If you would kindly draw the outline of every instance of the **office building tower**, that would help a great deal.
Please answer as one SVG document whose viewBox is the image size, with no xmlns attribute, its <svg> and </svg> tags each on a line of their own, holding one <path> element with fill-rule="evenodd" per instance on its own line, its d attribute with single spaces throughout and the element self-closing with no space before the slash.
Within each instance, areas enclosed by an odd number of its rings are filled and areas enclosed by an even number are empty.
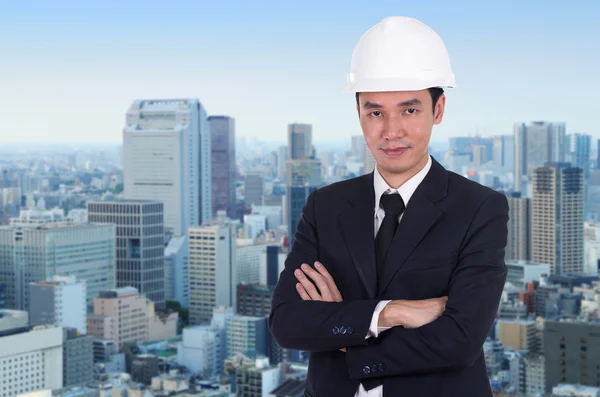
<svg viewBox="0 0 600 397">
<path fill-rule="evenodd" d="M 189 256 L 188 235 L 183 236 L 175 236 L 170 239 L 165 251 L 165 301 L 173 300 L 178 302 L 186 309 L 189 305 L 189 289 L 190 283 Z"/>
<path fill-rule="evenodd" d="M 93 336 L 83 335 L 74 328 L 63 328 L 63 386 L 66 387 L 78 386 L 90 383 L 94 380 L 93 372 L 94 358 L 94 352 L 93 343 L 95 338 Z"/>
<path fill-rule="evenodd" d="M 508 237 L 507 246 L 505 252 L 505 258 L 508 260 L 529 260 L 531 257 L 531 198 L 523 197 L 520 192 L 512 192 L 507 194 L 509 208 Z"/>
<path fill-rule="evenodd" d="M 286 165 L 288 158 L 288 150 L 287 146 L 280 146 L 278 149 L 278 175 L 277 175 L 279 180 L 285 180 L 286 172 Z"/>
<path fill-rule="evenodd" d="M 591 157 L 591 136 L 584 134 L 572 134 L 568 136 L 567 154 L 568 160 L 572 166 L 583 168 L 585 181 L 589 181 Z"/>
<path fill-rule="evenodd" d="M 159 309 L 165 306 L 164 210 L 163 202 L 142 200 L 123 200 L 121 201 L 88 201 L 88 217 L 91 222 L 102 222 L 116 224 L 117 228 L 116 244 L 117 248 L 117 288 L 126 287 L 133 287 L 153 301 Z"/>
<path fill-rule="evenodd" d="M 269 245 L 261 252 L 260 261 L 260 278 L 259 283 L 265 286 L 274 287 L 277 283 L 279 279 L 279 276 L 285 267 L 285 263 L 288 253 L 288 249 L 278 245 Z"/>
<path fill-rule="evenodd" d="M 200 326 L 188 327 L 183 329 L 182 341 L 178 346 L 178 351 L 177 362 L 185 366 L 191 371 L 195 373 L 199 373 L 202 378 L 209 378 L 217 376 L 221 374 L 226 346 L 225 332 L 207 325 Z"/>
<path fill-rule="evenodd" d="M 600 170 L 600 139 L 598 139 L 597 143 L 597 147 L 596 156 L 597 154 L 596 163 L 596 169 L 599 170 Z"/>
<path fill-rule="evenodd" d="M 515 140 L 514 135 L 504 135 L 500 136 L 493 137 L 493 161 L 496 166 L 501 167 L 507 172 L 512 173 L 514 172 L 514 161 Z"/>
<path fill-rule="evenodd" d="M 15 397 L 20 394 L 38 391 L 44 389 L 59 389 L 63 387 L 63 339 L 62 328 L 53 326 L 30 329 L 27 325 L 25 316 L 25 323 L 19 320 L 24 316 L 22 312 L 5 310 L 0 312 L 0 395 L 8 397 Z"/>
<path fill-rule="evenodd" d="M 583 269 L 583 242 L 584 190 L 583 169 L 578 167 L 572 167 L 567 163 L 550 163 L 546 166 L 533 169 L 532 226 L 532 261 L 551 265 L 552 274 L 582 273 Z"/>
<path fill-rule="evenodd" d="M 259 173 L 251 172 L 246 175 L 244 185 L 244 193 L 245 201 L 246 205 L 250 206 L 255 205 L 259 205 L 259 206 L 263 204 L 264 186 L 264 181 L 263 176 Z"/>
<path fill-rule="evenodd" d="M 238 354 L 242 354 L 249 357 L 268 356 L 268 330 L 266 317 L 256 317 L 235 315 L 227 318 L 226 323 L 227 347 L 227 358 Z"/>
<path fill-rule="evenodd" d="M 87 303 L 91 307 L 93 297 L 102 290 L 115 287 L 115 226 L 106 224 L 75 224 L 50 221 L 46 223 L 40 221 L 39 223 L 23 223 L 15 222 L 8 226 L 0 226 L 0 283 L 5 286 L 6 308 L 29 309 L 29 284 L 50 279 L 55 275 L 64 276 L 75 274 L 81 282 L 85 282 L 87 291 Z"/>
<path fill-rule="evenodd" d="M 488 147 L 484 145 L 474 145 L 471 147 L 472 153 L 472 163 L 474 167 L 479 167 L 487 163 L 487 162 L 491 160 L 487 157 Z"/>
<path fill-rule="evenodd" d="M 236 192 L 235 188 L 236 174 L 235 127 L 235 121 L 232 117 L 226 116 L 209 116 L 208 121 L 210 125 L 211 139 L 211 155 L 212 201 L 212 209 L 211 216 L 214 216 L 218 210 L 222 210 L 226 211 L 229 217 L 234 217 L 234 212 L 236 201 Z"/>
<path fill-rule="evenodd" d="M 288 125 L 288 160 L 297 160 L 314 158 L 315 153 L 314 153 L 312 137 L 312 125 L 306 124 L 293 123 Z"/>
<path fill-rule="evenodd" d="M 213 308 L 220 306 L 231 307 L 235 305 L 236 270 L 234 266 L 236 255 L 236 225 L 226 218 L 198 227 L 189 228 L 190 295 L 189 319 L 191 325 L 206 324 L 210 322 L 213 315 Z"/>
<path fill-rule="evenodd" d="M 288 172 L 286 184 L 286 204 L 288 227 L 289 245 L 293 245 L 298 224 L 302 216 L 302 210 L 310 194 L 322 185 L 321 170 L 321 163 L 317 160 L 288 160 Z"/>
<path fill-rule="evenodd" d="M 210 143 L 210 127 L 205 109 L 197 99 L 168 99 L 164 100 L 137 100 L 132 103 L 126 117 L 126 125 L 123 132 L 124 182 L 124 196 L 129 199 L 161 201 L 164 205 L 165 227 L 175 235 L 184 235 L 189 226 L 195 226 L 210 218 L 212 208 Z"/>
<path fill-rule="evenodd" d="M 29 316 L 31 325 L 53 325 L 76 329 L 80 334 L 86 334 L 87 312 L 86 296 L 87 297 L 85 282 L 77 280 L 75 276 L 54 276 L 51 280 L 38 282 L 30 284 Z"/>
<path fill-rule="evenodd" d="M 600 365 L 600 345 L 597 341 L 597 336 L 600 332 L 600 323 L 596 321 L 582 321 L 567 319 L 546 319 L 544 326 L 544 349 L 545 359 L 546 387 L 547 392 L 560 383 L 566 383 L 588 385 L 598 385 L 600 381 L 600 373 L 598 369 Z"/>
<path fill-rule="evenodd" d="M 565 162 L 565 130 L 566 128 L 564 123 L 551 123 L 543 121 L 535 121 L 527 125 L 523 123 L 518 123 L 514 124 L 515 160 L 514 190 L 521 191 L 523 186 L 523 182 L 532 179 L 531 171 L 535 168 L 544 166 L 548 162 Z"/>
</svg>

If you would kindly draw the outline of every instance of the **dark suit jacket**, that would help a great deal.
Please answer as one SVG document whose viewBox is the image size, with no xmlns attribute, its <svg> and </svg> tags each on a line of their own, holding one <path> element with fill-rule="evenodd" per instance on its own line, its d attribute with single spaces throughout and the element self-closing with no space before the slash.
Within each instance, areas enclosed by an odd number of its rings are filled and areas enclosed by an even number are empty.
<svg viewBox="0 0 600 397">
<path fill-rule="evenodd" d="M 306 395 L 314 397 L 353 397 L 362 379 L 382 376 L 384 397 L 398 396 L 441 397 L 492 397 L 482 347 L 495 319 L 507 272 L 504 260 L 504 251 L 507 239 L 508 204 L 504 195 L 446 170 L 434 159 L 432 167 L 409 201 L 389 251 L 383 277 L 378 292 L 374 248 L 374 191 L 372 174 L 336 183 L 317 190 L 311 194 L 305 205 L 292 248 L 274 293 L 269 324 L 272 333 L 281 347 L 309 351 L 310 356 Z M 395 327 L 380 334 L 378 338 L 365 339 L 375 307 L 380 300 L 394 299 L 417 300 L 449 295 L 445 313 L 435 321 L 417 329 Z M 343 297 L 343 302 L 302 301 L 295 288 L 297 281 L 292 273 L 303 263 L 313 264 L 317 260 L 321 261 L 332 275 Z M 338 351 L 346 346 L 347 352 Z"/>
</svg>

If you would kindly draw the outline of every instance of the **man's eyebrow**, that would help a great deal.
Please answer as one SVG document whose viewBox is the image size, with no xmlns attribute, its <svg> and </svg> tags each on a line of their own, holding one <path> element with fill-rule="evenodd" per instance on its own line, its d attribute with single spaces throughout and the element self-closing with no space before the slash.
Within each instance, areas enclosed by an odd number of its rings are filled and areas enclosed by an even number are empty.
<svg viewBox="0 0 600 397">
<path fill-rule="evenodd" d="M 413 99 L 406 100 L 398 103 L 396 106 L 398 107 L 415 106 L 422 105 L 422 102 L 418 99 L 417 98 L 413 98 Z M 383 108 L 383 106 L 377 103 L 369 102 L 371 101 L 367 101 L 363 104 L 363 108 L 368 109 L 378 109 Z"/>
</svg>

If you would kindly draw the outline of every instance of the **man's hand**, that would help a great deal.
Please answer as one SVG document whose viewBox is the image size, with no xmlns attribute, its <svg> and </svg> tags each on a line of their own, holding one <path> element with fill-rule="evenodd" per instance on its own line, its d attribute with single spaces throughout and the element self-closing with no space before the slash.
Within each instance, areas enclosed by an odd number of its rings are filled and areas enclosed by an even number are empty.
<svg viewBox="0 0 600 397">
<path fill-rule="evenodd" d="M 394 300 L 388 303 L 384 309 L 380 314 L 379 319 L 378 326 L 385 327 L 389 327 L 402 326 L 406 328 L 417 328 L 432 322 L 442 315 L 446 304 L 448 297 L 441 297 L 422 300 Z"/>
<path fill-rule="evenodd" d="M 296 270 L 294 273 L 299 283 L 296 284 L 296 290 L 303 300 L 311 300 L 329 302 L 339 302 L 343 301 L 342 297 L 332 277 L 320 262 L 315 262 L 314 265 L 317 270 L 315 270 L 307 264 L 302 264 L 301 269 Z"/>
<path fill-rule="evenodd" d="M 301 269 L 303 270 L 296 270 L 294 273 L 299 282 L 296 286 L 297 291 L 303 300 L 313 300 L 331 302 L 341 302 L 343 299 L 332 277 L 321 263 L 317 261 L 314 263 L 315 267 L 319 271 L 316 271 L 307 264 L 302 264 Z M 343 348 L 339 350 L 346 353 L 346 348 Z M 315 283 L 318 288 L 318 292 L 315 287 Z"/>
</svg>

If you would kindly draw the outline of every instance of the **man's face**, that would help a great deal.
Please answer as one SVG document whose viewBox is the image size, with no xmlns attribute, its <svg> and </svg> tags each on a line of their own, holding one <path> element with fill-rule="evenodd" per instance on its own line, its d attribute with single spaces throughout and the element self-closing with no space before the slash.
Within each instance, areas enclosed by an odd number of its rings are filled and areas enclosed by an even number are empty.
<svg viewBox="0 0 600 397">
<path fill-rule="evenodd" d="M 366 142 L 378 165 L 383 177 L 401 174 L 416 172 L 426 164 L 429 143 L 433 125 L 441 123 L 445 104 L 445 95 L 440 96 L 434 112 L 432 108 L 432 99 L 428 89 L 419 91 L 361 92 L 359 96 L 359 102 L 357 106 L 361 126 Z"/>
</svg>

